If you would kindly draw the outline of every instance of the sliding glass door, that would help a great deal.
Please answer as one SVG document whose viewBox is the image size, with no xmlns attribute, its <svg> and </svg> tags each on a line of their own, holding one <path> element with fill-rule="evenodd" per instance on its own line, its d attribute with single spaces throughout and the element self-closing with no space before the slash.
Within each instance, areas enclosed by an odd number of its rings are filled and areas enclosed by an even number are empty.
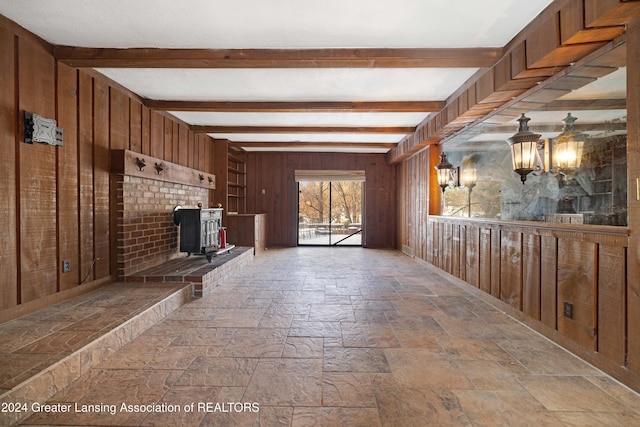
<svg viewBox="0 0 640 427">
<path fill-rule="evenodd" d="M 362 241 L 363 193 L 364 181 L 306 181 L 298 180 L 299 205 L 298 214 L 298 245 L 321 245 L 362 246 Z"/>
</svg>

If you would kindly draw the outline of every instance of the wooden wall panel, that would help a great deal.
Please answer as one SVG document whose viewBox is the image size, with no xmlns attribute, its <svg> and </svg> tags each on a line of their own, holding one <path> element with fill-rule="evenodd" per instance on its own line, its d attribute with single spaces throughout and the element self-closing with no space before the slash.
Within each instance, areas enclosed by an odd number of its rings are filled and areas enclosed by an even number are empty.
<svg viewBox="0 0 640 427">
<path fill-rule="evenodd" d="M 141 154 L 151 155 L 151 112 L 148 108 L 143 106 L 141 112 L 142 112 L 141 123 Z"/>
<path fill-rule="evenodd" d="M 452 224 L 451 243 L 451 274 L 456 277 L 460 277 L 460 237 L 461 233 L 460 230 L 461 226 L 458 224 Z"/>
<path fill-rule="evenodd" d="M 173 123 L 173 127 L 172 144 L 173 148 L 172 157 L 172 162 L 178 164 L 179 164 L 180 141 L 180 129 L 182 126 L 177 123 Z"/>
<path fill-rule="evenodd" d="M 192 134 L 186 126 L 181 126 L 179 134 L 179 146 L 178 161 L 177 163 L 183 166 L 188 166 L 189 146 L 189 137 L 190 133 Z"/>
<path fill-rule="evenodd" d="M 558 252 L 557 247 L 557 238 L 545 235 L 541 237 L 541 265 L 540 312 L 541 310 L 540 318 L 542 323 L 553 329 L 557 329 L 557 256 Z"/>
<path fill-rule="evenodd" d="M 129 128 L 129 146 L 126 148 L 135 152 L 142 153 L 142 104 L 136 100 L 130 99 Z"/>
<path fill-rule="evenodd" d="M 109 132 L 110 148 L 115 149 L 129 149 L 130 130 L 130 114 L 129 97 L 117 90 L 109 90 L 110 97 L 109 104 Z"/>
<path fill-rule="evenodd" d="M 0 26 L 0 64 L 4 64 L 0 69 L 0 146 L 2 154 L 0 158 L 0 182 L 2 186 L 0 193 L 0 230 L 3 230 L 3 237 L 0 241 L 0 310 L 14 306 L 18 299 L 18 260 L 16 247 L 17 237 L 17 217 L 16 194 L 17 190 L 16 171 L 16 125 L 17 121 L 15 99 L 15 46 L 13 34 Z"/>
<path fill-rule="evenodd" d="M 452 275 L 452 259 L 453 243 L 452 239 L 453 231 L 453 224 L 449 222 L 445 222 L 440 225 L 441 229 L 441 234 L 440 239 L 441 243 L 440 250 L 441 263 L 440 268 L 441 268 Z"/>
<path fill-rule="evenodd" d="M 56 218 L 57 212 L 56 173 L 56 147 L 39 143 L 29 144 L 20 143 L 18 147 L 20 186 L 19 198 L 20 208 L 20 263 L 21 291 L 20 302 L 25 303 L 56 292 L 57 288 Z M 18 53 L 19 61 L 19 111 L 30 111 L 48 118 L 55 118 L 55 65 L 52 57 L 39 45 L 27 40 L 20 40 Z"/>
<path fill-rule="evenodd" d="M 491 294 L 491 276 L 492 270 L 491 266 L 492 262 L 491 240 L 491 229 L 480 226 L 479 262 L 479 285 L 480 289 L 489 294 Z"/>
<path fill-rule="evenodd" d="M 63 146 L 57 148 L 58 154 L 57 170 L 58 192 L 58 263 L 58 289 L 63 290 L 77 286 L 80 280 L 78 217 L 79 210 L 78 195 L 78 145 L 77 141 L 78 117 L 78 75 L 77 70 L 62 64 L 58 64 L 57 115 L 58 126 L 67 130 L 64 134 Z M 61 267 L 63 260 L 71 260 L 71 272 L 63 273 Z"/>
<path fill-rule="evenodd" d="M 467 244 L 466 237 L 467 235 L 466 226 L 460 225 L 460 242 L 459 246 L 460 268 L 460 279 L 467 281 L 466 280 L 467 265 L 466 262 L 466 255 L 467 251 L 466 250 Z"/>
<path fill-rule="evenodd" d="M 0 225 L 4 231 L 0 250 L 0 319 L 10 319 L 53 303 L 82 291 L 73 289 L 80 283 L 95 287 L 96 281 L 105 282 L 113 280 L 116 269 L 117 208 L 115 187 L 110 170 L 110 149 L 131 149 L 147 155 L 161 146 L 160 153 L 171 161 L 181 156 L 195 160 L 201 154 L 205 156 L 201 161 L 208 168 L 212 167 L 210 148 L 201 142 L 200 152 L 188 152 L 189 134 L 194 135 L 183 125 L 161 116 L 164 133 L 151 144 L 151 112 L 117 85 L 92 71 L 82 71 L 55 61 L 47 44 L 23 31 L 16 33 L 16 27 L 6 19 L 0 19 L 0 103 L 0 180 L 2 187 L 0 194 Z M 36 143 L 26 144 L 22 142 L 22 111 L 30 111 L 56 120 L 64 130 L 63 146 L 59 147 Z M 71 272 L 62 273 L 62 260 L 71 260 Z M 169 140 L 170 152 L 164 153 L 164 139 Z M 177 145 L 181 137 L 184 148 Z"/>
<path fill-rule="evenodd" d="M 209 141 L 209 137 L 205 134 L 198 134 L 197 151 L 197 156 L 196 169 L 201 170 L 206 170 L 207 168 L 206 146 Z"/>
<path fill-rule="evenodd" d="M 465 257 L 466 273 L 465 271 L 466 281 L 474 287 L 479 287 L 479 273 L 480 269 L 479 264 L 479 256 L 480 252 L 479 247 L 479 236 L 480 230 L 476 225 L 470 224 L 466 226 L 466 234 Z"/>
<path fill-rule="evenodd" d="M 130 120 L 131 108 L 129 103 L 130 98 L 119 90 L 110 88 L 109 93 L 109 125 L 108 146 L 110 150 L 114 149 L 121 150 L 129 149 L 130 144 L 131 126 L 131 118 Z M 109 203 L 109 247 L 109 267 L 105 272 L 105 276 L 117 270 L 111 263 L 117 261 L 117 243 L 116 239 L 118 228 L 118 224 L 116 220 L 118 213 L 118 203 Z M 109 173 L 109 196 L 109 200 L 113 201 L 117 200 L 117 186 L 118 178 L 115 174 Z M 110 173 L 111 170 L 110 161 L 106 164 Z M 109 151 L 109 159 L 111 158 Z"/>
<path fill-rule="evenodd" d="M 427 248 L 426 254 L 424 258 L 427 262 L 433 265 L 436 265 L 436 260 L 434 256 L 436 248 L 435 232 L 435 228 L 438 224 L 435 222 L 427 222 L 426 232 Z"/>
<path fill-rule="evenodd" d="M 515 308 L 520 310 L 522 305 L 522 233 L 511 231 L 502 231 L 500 239 L 500 299 Z"/>
<path fill-rule="evenodd" d="M 626 294 L 625 290 L 626 282 L 625 272 L 626 268 L 626 249 L 622 248 L 600 245 L 598 252 L 598 291 L 597 295 L 598 307 L 597 317 L 598 321 L 598 351 L 605 357 L 615 362 L 621 366 L 625 364 L 625 355 L 626 329 L 625 321 L 626 315 Z"/>
<path fill-rule="evenodd" d="M 164 154 L 164 117 L 156 111 L 152 111 L 150 114 L 150 148 L 149 155 L 156 158 L 163 158 Z"/>
<path fill-rule="evenodd" d="M 628 367 L 636 372 L 640 372 L 640 279 L 640 232 L 640 200 L 633 196 L 638 189 L 637 177 L 639 179 L 640 163 L 640 20 L 636 20 L 629 27 L 627 33 L 627 149 L 628 190 L 628 228 L 634 231 L 629 238 L 627 296 L 628 324 Z"/>
<path fill-rule="evenodd" d="M 168 118 L 164 118 L 164 133 L 163 137 L 164 143 L 164 153 L 163 158 L 169 162 L 173 162 L 173 151 L 174 147 L 173 134 L 173 121 L 169 120 Z"/>
<path fill-rule="evenodd" d="M 442 227 L 443 227 L 441 223 L 434 222 L 432 223 L 433 243 L 433 264 L 439 268 L 443 269 L 442 259 L 440 255 L 442 251 Z"/>
<path fill-rule="evenodd" d="M 196 143 L 196 137 L 194 133 L 193 132 L 189 132 L 188 147 L 188 155 L 186 167 L 195 168 Z"/>
<path fill-rule="evenodd" d="M 418 249 L 414 249 L 410 244 L 411 236 L 412 220 L 408 213 L 410 203 L 409 196 L 411 187 L 407 185 L 398 185 L 397 191 L 397 213 L 399 221 L 397 225 L 398 231 L 398 241 L 395 247 L 400 248 L 404 251 L 406 247 L 410 247 L 415 256 Z M 408 177 L 410 160 L 397 165 L 397 183 L 406 183 L 410 182 Z"/>
<path fill-rule="evenodd" d="M 387 165 L 384 155 L 373 155 L 317 153 L 247 153 L 248 189 L 247 208 L 250 213 L 267 213 L 267 246 L 295 246 L 297 241 L 297 185 L 294 179 L 294 170 L 299 169 L 327 169 L 366 170 L 363 244 L 369 247 L 396 247 L 395 214 L 395 167 Z"/>
<path fill-rule="evenodd" d="M 91 281 L 95 279 L 95 271 L 92 266 L 95 257 L 94 242 L 94 210 L 93 183 L 94 179 L 93 156 L 93 79 L 85 73 L 80 72 L 79 77 L 79 111 L 78 170 L 79 192 L 79 229 L 80 273 L 81 281 Z"/>
<path fill-rule="evenodd" d="M 524 233 L 522 239 L 522 311 L 529 316 L 540 321 L 541 273 L 541 236 L 530 233 Z"/>
<path fill-rule="evenodd" d="M 490 276 L 491 282 L 491 295 L 499 299 L 500 298 L 501 276 L 501 257 L 500 253 L 501 247 L 501 229 L 496 227 L 490 230 L 490 266 L 491 272 Z"/>
<path fill-rule="evenodd" d="M 572 240 L 565 238 L 558 238 L 558 284 L 557 291 L 558 299 L 557 303 L 558 329 L 560 333 L 577 342 L 586 348 L 596 350 L 596 311 L 595 302 L 596 279 L 595 264 L 596 244 L 577 240 Z M 564 303 L 570 303 L 573 307 L 573 319 L 564 316 Z"/>
<path fill-rule="evenodd" d="M 97 280 L 110 275 L 110 193 L 109 112 L 109 87 L 104 81 L 94 80 L 93 114 L 94 119 L 93 123 L 94 177 L 94 246 L 96 261 L 94 268 Z"/>
</svg>

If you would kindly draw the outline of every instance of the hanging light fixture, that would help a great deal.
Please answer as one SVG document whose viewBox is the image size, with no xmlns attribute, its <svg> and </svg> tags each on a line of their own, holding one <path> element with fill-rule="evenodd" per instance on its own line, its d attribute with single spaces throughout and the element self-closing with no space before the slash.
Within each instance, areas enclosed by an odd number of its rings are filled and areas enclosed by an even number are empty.
<svg viewBox="0 0 640 427">
<path fill-rule="evenodd" d="M 527 175 L 535 170 L 539 162 L 539 155 L 537 149 L 538 142 L 541 135 L 531 132 L 528 127 L 528 122 L 531 118 L 525 117 L 524 112 L 518 120 L 519 124 L 518 132 L 506 141 L 510 144 L 513 166 L 513 170 L 520 175 L 521 180 L 524 186 Z"/>
<path fill-rule="evenodd" d="M 553 162 L 553 166 L 556 172 L 570 172 L 578 169 L 581 165 L 582 155 L 584 144 L 584 140 L 583 136 L 575 132 L 574 122 L 578 119 L 569 113 L 563 121 L 564 125 L 562 133 L 557 137 L 553 143 L 553 150 L 552 154 Z"/>
<path fill-rule="evenodd" d="M 451 173 L 453 169 L 453 165 L 449 162 L 448 163 L 446 154 L 442 153 L 440 156 L 440 160 L 439 164 L 435 166 L 437 174 L 437 178 L 438 184 L 441 188 L 443 193 L 449 185 L 451 177 Z"/>
</svg>

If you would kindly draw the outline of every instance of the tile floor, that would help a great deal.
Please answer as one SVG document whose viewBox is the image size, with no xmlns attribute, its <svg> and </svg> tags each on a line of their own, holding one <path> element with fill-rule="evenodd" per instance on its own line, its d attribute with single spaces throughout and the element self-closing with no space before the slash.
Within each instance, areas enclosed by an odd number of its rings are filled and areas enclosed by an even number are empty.
<svg viewBox="0 0 640 427">
<path fill-rule="evenodd" d="M 206 297 L 187 303 L 103 361 L 47 402 L 52 405 L 22 421 L 24 425 L 267 426 L 627 426 L 640 425 L 640 396 L 448 281 L 398 252 L 357 248 L 308 248 L 271 249 Z M 70 413 L 52 412 L 68 408 Z"/>
</svg>

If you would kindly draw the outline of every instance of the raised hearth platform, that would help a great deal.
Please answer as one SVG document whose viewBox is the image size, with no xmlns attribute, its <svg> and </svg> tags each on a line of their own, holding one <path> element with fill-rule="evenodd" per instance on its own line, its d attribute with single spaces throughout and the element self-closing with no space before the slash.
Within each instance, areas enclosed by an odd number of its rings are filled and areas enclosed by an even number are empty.
<svg viewBox="0 0 640 427">
<path fill-rule="evenodd" d="M 130 275 L 125 278 L 125 282 L 146 283 L 180 283 L 191 284 L 193 297 L 198 298 L 205 295 L 221 283 L 225 279 L 239 271 L 253 259 L 253 247 L 235 247 L 232 251 L 223 253 L 212 258 L 210 262 L 203 256 L 191 256 L 173 259 L 162 264 Z"/>
<path fill-rule="evenodd" d="M 0 425 L 14 425 L 31 414 L 31 404 L 46 402 L 50 397 L 64 389 L 110 355 L 185 304 L 192 300 L 194 296 L 202 296 L 253 260 L 253 248 L 234 248 L 232 252 L 215 256 L 210 263 L 203 257 L 194 256 L 175 259 L 153 268 L 135 274 L 123 282 L 106 285 L 57 304 L 4 323 L 0 323 L 0 404 L 21 402 L 19 410 L 0 413 Z"/>
</svg>

